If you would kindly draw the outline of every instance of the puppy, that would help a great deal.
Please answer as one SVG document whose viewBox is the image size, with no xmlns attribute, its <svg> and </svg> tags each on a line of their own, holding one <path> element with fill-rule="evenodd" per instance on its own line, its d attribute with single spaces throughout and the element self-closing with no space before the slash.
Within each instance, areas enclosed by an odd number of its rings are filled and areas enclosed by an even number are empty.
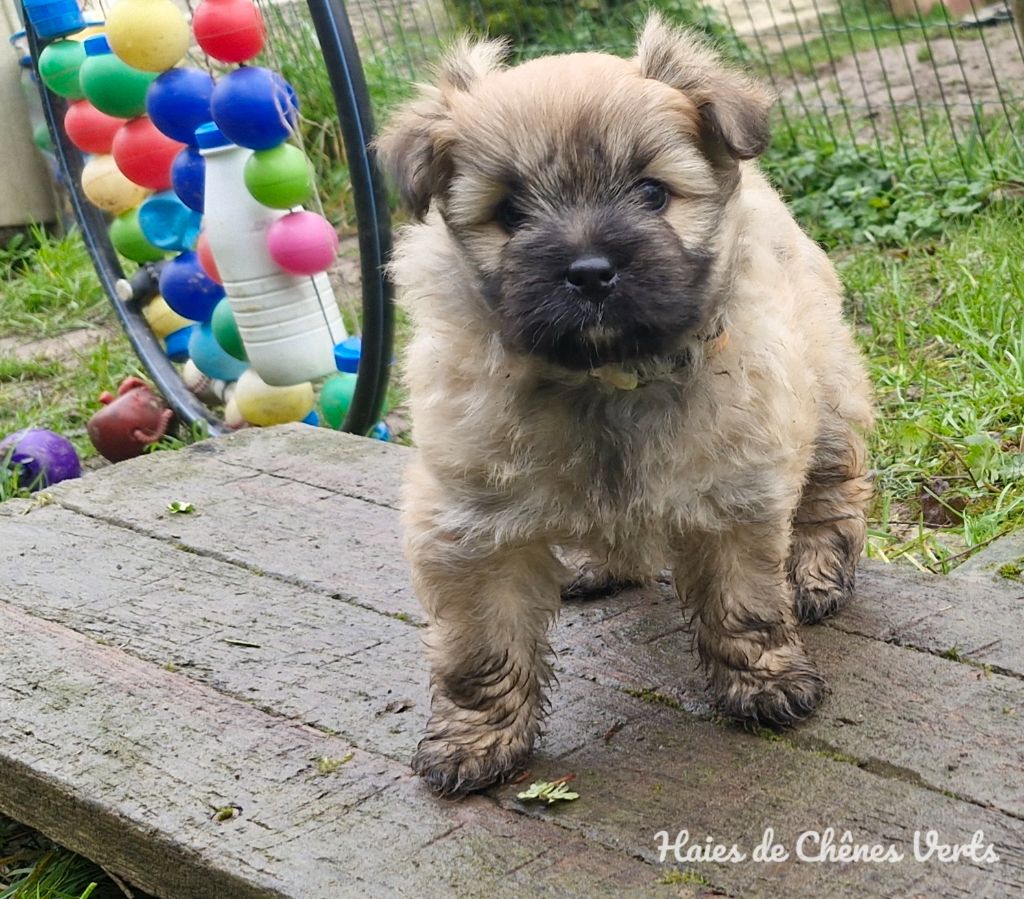
<svg viewBox="0 0 1024 899">
<path fill-rule="evenodd" d="M 718 706 L 729 715 L 770 725 L 786 725 L 810 714 L 827 688 L 802 647 L 796 625 L 833 613 L 851 595 L 869 496 L 863 433 L 872 423 L 868 380 L 841 311 L 841 285 L 823 252 L 805 236 L 752 161 L 768 144 L 770 97 L 760 86 L 722 65 L 701 41 L 654 18 L 649 19 L 632 60 L 591 53 L 542 58 L 507 68 L 502 43 L 462 43 L 446 58 L 437 87 L 426 87 L 395 116 L 378 141 L 379 155 L 418 223 L 400 234 L 391 270 L 414 331 L 404 362 L 418 453 L 406 480 L 404 521 L 415 589 L 427 612 L 434 706 L 412 766 L 438 793 L 455 794 L 501 782 L 523 766 L 537 735 L 553 664 L 546 636 L 570 573 L 559 559 L 562 550 L 590 557 L 583 582 L 591 587 L 646 579 L 669 566 Z"/>
</svg>

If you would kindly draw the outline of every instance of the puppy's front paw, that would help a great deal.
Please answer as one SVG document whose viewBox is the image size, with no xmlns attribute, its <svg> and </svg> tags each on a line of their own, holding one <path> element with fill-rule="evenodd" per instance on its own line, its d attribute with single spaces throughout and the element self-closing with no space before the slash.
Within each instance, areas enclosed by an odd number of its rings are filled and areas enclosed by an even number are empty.
<svg viewBox="0 0 1024 899">
<path fill-rule="evenodd" d="M 422 739 L 412 760 L 412 767 L 438 795 L 453 797 L 480 790 L 505 781 L 522 770 L 532 749 L 535 735 L 524 731 L 518 734 L 483 731 L 478 734 L 464 730 L 454 730 L 435 733 L 433 725 L 427 736 Z"/>
<path fill-rule="evenodd" d="M 713 663 L 710 670 L 711 684 L 720 710 L 731 717 L 763 726 L 778 727 L 790 725 L 811 716 L 827 691 L 827 683 L 814 667 L 800 646 L 788 645 L 763 652 L 755 666 L 742 669 L 732 668 L 720 662 Z"/>
</svg>

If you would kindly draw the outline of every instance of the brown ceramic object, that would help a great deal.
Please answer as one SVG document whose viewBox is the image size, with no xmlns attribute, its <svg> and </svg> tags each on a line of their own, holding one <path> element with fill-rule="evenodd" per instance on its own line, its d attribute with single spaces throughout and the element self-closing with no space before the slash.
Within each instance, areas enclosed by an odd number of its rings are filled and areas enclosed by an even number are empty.
<svg viewBox="0 0 1024 899">
<path fill-rule="evenodd" d="M 98 398 L 105 406 L 92 416 L 87 425 L 88 434 L 97 451 L 112 463 L 139 456 L 146 446 L 164 437 L 173 414 L 162 399 L 142 380 L 132 377 L 124 380 L 118 388 L 117 397 L 106 391 Z"/>
</svg>

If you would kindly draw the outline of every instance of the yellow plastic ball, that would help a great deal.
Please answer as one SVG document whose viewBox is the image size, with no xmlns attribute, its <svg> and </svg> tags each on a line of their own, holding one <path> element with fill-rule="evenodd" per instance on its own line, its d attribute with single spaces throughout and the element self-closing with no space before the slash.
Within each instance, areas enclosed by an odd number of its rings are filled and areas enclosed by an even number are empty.
<svg viewBox="0 0 1024 899">
<path fill-rule="evenodd" d="M 285 387 L 268 386 L 253 369 L 249 368 L 239 377 L 233 398 L 239 411 L 246 421 L 256 426 L 267 426 L 302 420 L 314 407 L 313 385 L 309 382 Z"/>
<path fill-rule="evenodd" d="M 83 191 L 90 202 L 105 211 L 117 215 L 136 207 L 149 195 L 148 190 L 128 180 L 120 171 L 111 155 L 98 155 L 91 158 L 84 168 L 81 177 Z"/>
<path fill-rule="evenodd" d="M 143 308 L 142 313 L 151 330 L 158 338 L 163 339 L 170 334 L 189 326 L 192 322 L 173 311 L 161 296 L 156 296 Z"/>
<path fill-rule="evenodd" d="M 190 41 L 190 30 L 182 12 L 169 0 L 119 0 L 110 11 L 106 20 L 106 33 L 111 49 L 126 64 L 141 71 L 160 72 L 175 66 L 187 53 Z"/>
</svg>

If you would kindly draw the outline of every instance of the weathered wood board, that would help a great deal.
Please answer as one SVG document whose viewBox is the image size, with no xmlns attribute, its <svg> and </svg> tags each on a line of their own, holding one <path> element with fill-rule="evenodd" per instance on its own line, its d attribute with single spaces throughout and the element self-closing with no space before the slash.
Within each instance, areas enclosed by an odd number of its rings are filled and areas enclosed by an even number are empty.
<svg viewBox="0 0 1024 899">
<path fill-rule="evenodd" d="M 559 680 L 545 737 L 530 770 L 535 780 L 575 773 L 580 800 L 552 808 L 524 805 L 511 785 L 459 803 L 436 801 L 406 768 L 428 710 L 427 674 L 421 651 L 422 620 L 401 555 L 397 506 L 405 449 L 295 425 L 243 434 L 119 465 L 0 509 L 0 810 L 41 829 L 156 895 L 170 897 L 475 896 L 479 895 L 1010 896 L 1024 893 L 1024 593 L 1007 585 L 926 578 L 866 563 L 856 604 L 828 626 L 807 629 L 807 643 L 833 688 L 816 718 L 780 735 L 744 732 L 713 715 L 671 590 L 664 586 L 566 606 L 554 634 Z M 660 861 L 656 833 L 681 831 L 750 853 L 769 827 L 792 857 L 780 862 Z M 830 828 L 864 846 L 893 846 L 906 857 L 895 863 L 814 863 L 794 856 L 800 834 Z M 978 830 L 999 861 L 915 861 L 914 835 L 934 831 L 944 843 L 967 844 Z M 194 503 L 191 515 L 168 513 L 174 499 Z"/>
</svg>

